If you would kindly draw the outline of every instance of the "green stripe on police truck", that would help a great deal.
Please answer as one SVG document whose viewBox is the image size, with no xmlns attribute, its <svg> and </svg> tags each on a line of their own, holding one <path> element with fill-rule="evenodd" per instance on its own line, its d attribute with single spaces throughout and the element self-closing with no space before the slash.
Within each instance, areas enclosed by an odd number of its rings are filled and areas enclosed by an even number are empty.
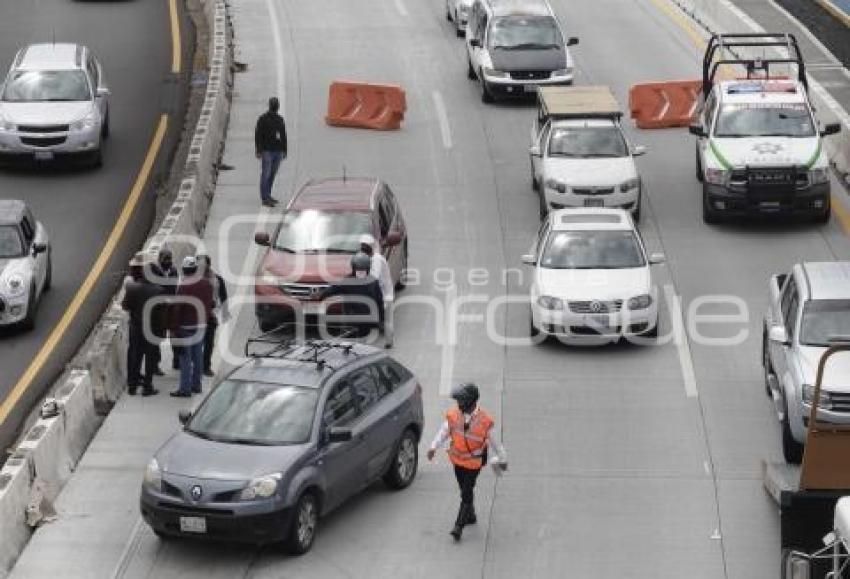
<svg viewBox="0 0 850 579">
<path fill-rule="evenodd" d="M 732 170 L 732 166 L 728 161 L 722 154 L 714 141 L 710 139 L 709 144 L 710 149 L 724 169 L 728 170 Z"/>
<path fill-rule="evenodd" d="M 806 169 L 811 169 L 815 164 L 818 160 L 820 156 L 822 148 L 821 141 L 822 140 L 818 139 L 817 146 L 813 154 L 809 160 L 806 164 Z"/>
</svg>

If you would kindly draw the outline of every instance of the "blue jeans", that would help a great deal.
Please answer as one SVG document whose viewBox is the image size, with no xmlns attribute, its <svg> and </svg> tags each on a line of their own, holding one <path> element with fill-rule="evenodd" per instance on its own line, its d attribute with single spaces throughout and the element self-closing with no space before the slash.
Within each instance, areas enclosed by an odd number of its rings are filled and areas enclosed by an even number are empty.
<svg viewBox="0 0 850 579">
<path fill-rule="evenodd" d="M 202 327 L 198 329 L 192 328 L 181 328 L 178 333 L 179 337 L 185 339 L 190 339 L 191 343 L 181 346 L 180 351 L 180 378 L 179 391 L 184 394 L 198 393 L 201 392 L 201 380 L 203 369 L 203 350 L 205 329 Z"/>
<path fill-rule="evenodd" d="M 272 151 L 263 151 L 261 155 L 261 169 L 260 192 L 261 200 L 265 201 L 271 198 L 272 187 L 280 164 L 284 156 L 282 152 Z"/>
</svg>

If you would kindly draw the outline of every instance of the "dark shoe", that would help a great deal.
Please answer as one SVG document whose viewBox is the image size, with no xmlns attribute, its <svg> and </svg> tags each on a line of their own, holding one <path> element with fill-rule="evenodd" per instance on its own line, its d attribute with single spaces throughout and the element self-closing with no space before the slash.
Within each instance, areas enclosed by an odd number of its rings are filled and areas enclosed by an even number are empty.
<svg viewBox="0 0 850 579">
<path fill-rule="evenodd" d="M 170 392 L 170 396 L 173 397 L 181 397 L 186 398 L 191 397 L 191 394 L 182 392 L 178 390 Z"/>
<path fill-rule="evenodd" d="M 215 375 L 215 373 L 210 369 L 206 369 L 205 371 L 204 369 L 203 375 L 207 377 L 214 377 Z"/>
<path fill-rule="evenodd" d="M 273 197 L 271 197 L 267 200 L 270 201 L 273 205 L 277 205 L 279 202 L 279 200 Z"/>
<path fill-rule="evenodd" d="M 202 390 L 200 389 L 193 389 L 192 392 L 192 394 L 201 394 L 202 392 Z"/>
<path fill-rule="evenodd" d="M 172 369 L 175 370 L 180 370 L 179 361 L 177 362 L 173 362 L 172 365 Z"/>
<path fill-rule="evenodd" d="M 462 534 L 462 526 L 460 526 L 456 524 L 450 532 L 450 533 L 453 537 L 455 541 L 460 541 Z"/>
<path fill-rule="evenodd" d="M 158 367 L 154 370 L 153 374 L 156 376 L 163 376 L 165 375 L 161 368 Z"/>
<path fill-rule="evenodd" d="M 155 395 L 159 393 L 159 390 L 155 389 L 151 387 L 152 388 L 149 388 L 143 389 L 141 395 L 144 397 L 151 396 Z"/>
<path fill-rule="evenodd" d="M 264 200 L 260 203 L 265 207 L 275 207 L 276 205 L 275 203 L 270 200 Z"/>
<path fill-rule="evenodd" d="M 466 519 L 466 524 L 471 524 L 469 525 L 476 524 L 477 522 L 477 517 L 474 508 L 474 506 L 470 506 Z"/>
</svg>

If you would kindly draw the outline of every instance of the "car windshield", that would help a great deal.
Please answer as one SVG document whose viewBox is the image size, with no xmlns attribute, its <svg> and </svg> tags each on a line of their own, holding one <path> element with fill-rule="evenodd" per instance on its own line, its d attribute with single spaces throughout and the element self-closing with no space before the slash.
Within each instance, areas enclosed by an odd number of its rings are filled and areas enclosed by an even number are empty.
<svg viewBox="0 0 850 579">
<path fill-rule="evenodd" d="M 369 213 L 342 211 L 301 210 L 288 212 L 284 215 L 283 222 L 275 243 L 276 249 L 293 253 L 356 253 L 360 246 L 359 241 L 362 235 L 371 233 L 371 219 Z"/>
<path fill-rule="evenodd" d="M 550 235 L 540 261 L 540 267 L 552 269 L 617 269 L 641 267 L 645 265 L 644 254 L 633 231 L 557 231 Z"/>
<path fill-rule="evenodd" d="M 629 154 L 624 140 L 619 130 L 612 126 L 610 127 L 561 127 L 553 129 L 549 143 L 548 155 L 558 157 L 587 158 L 601 158 L 624 157 Z"/>
<path fill-rule="evenodd" d="M 7 102 L 48 102 L 71 101 L 84 101 L 92 99 L 90 89 L 86 76 L 82 71 L 74 70 L 67 71 L 21 71 L 14 73 L 6 85 L 3 100 Z"/>
<path fill-rule="evenodd" d="M 318 389 L 253 381 L 224 380 L 209 396 L 188 424 L 186 430 L 196 436 L 222 442 L 262 445 L 303 444 L 309 440 L 318 398 Z"/>
<path fill-rule="evenodd" d="M 545 17 L 509 16 L 511 17 L 501 17 L 494 20 L 489 33 L 489 40 L 491 48 L 508 50 L 523 49 L 536 49 L 559 48 L 563 43 L 560 32 L 553 18 Z"/>
<path fill-rule="evenodd" d="M 720 110 L 714 132 L 715 137 L 733 138 L 738 137 L 765 137 L 769 136 L 788 137 L 812 137 L 816 135 L 814 123 L 808 108 L 802 104 L 787 104 L 783 105 L 766 103 L 762 104 L 744 104 L 724 105 Z"/>
<path fill-rule="evenodd" d="M 14 258 L 22 256 L 23 250 L 22 242 L 17 228 L 13 226 L 0 226 L 0 258 Z"/>
<path fill-rule="evenodd" d="M 830 340 L 836 338 L 846 339 L 850 334 L 850 300 L 813 300 L 805 303 L 802 316 L 800 334 L 800 343 L 807 346 L 819 346 L 826 347 L 830 345 Z"/>
</svg>

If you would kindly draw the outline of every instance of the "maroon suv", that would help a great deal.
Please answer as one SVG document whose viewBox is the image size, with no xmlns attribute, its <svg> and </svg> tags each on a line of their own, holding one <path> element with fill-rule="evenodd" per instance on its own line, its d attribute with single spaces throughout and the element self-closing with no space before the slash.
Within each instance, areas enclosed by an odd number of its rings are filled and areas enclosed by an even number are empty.
<svg viewBox="0 0 850 579">
<path fill-rule="evenodd" d="M 382 254 L 387 258 L 397 287 L 402 287 L 402 273 L 407 266 L 408 256 L 407 232 L 398 202 L 387 184 L 378 179 L 365 178 L 310 180 L 290 201 L 273 233 L 257 233 L 254 238 L 257 244 L 268 247 L 260 263 L 255 283 L 256 313 L 261 331 L 268 331 L 296 318 L 297 311 L 306 316 L 318 315 L 324 308 L 323 297 L 330 285 L 351 273 L 350 259 L 358 251 L 361 237 L 369 233 L 379 242 Z"/>
</svg>

